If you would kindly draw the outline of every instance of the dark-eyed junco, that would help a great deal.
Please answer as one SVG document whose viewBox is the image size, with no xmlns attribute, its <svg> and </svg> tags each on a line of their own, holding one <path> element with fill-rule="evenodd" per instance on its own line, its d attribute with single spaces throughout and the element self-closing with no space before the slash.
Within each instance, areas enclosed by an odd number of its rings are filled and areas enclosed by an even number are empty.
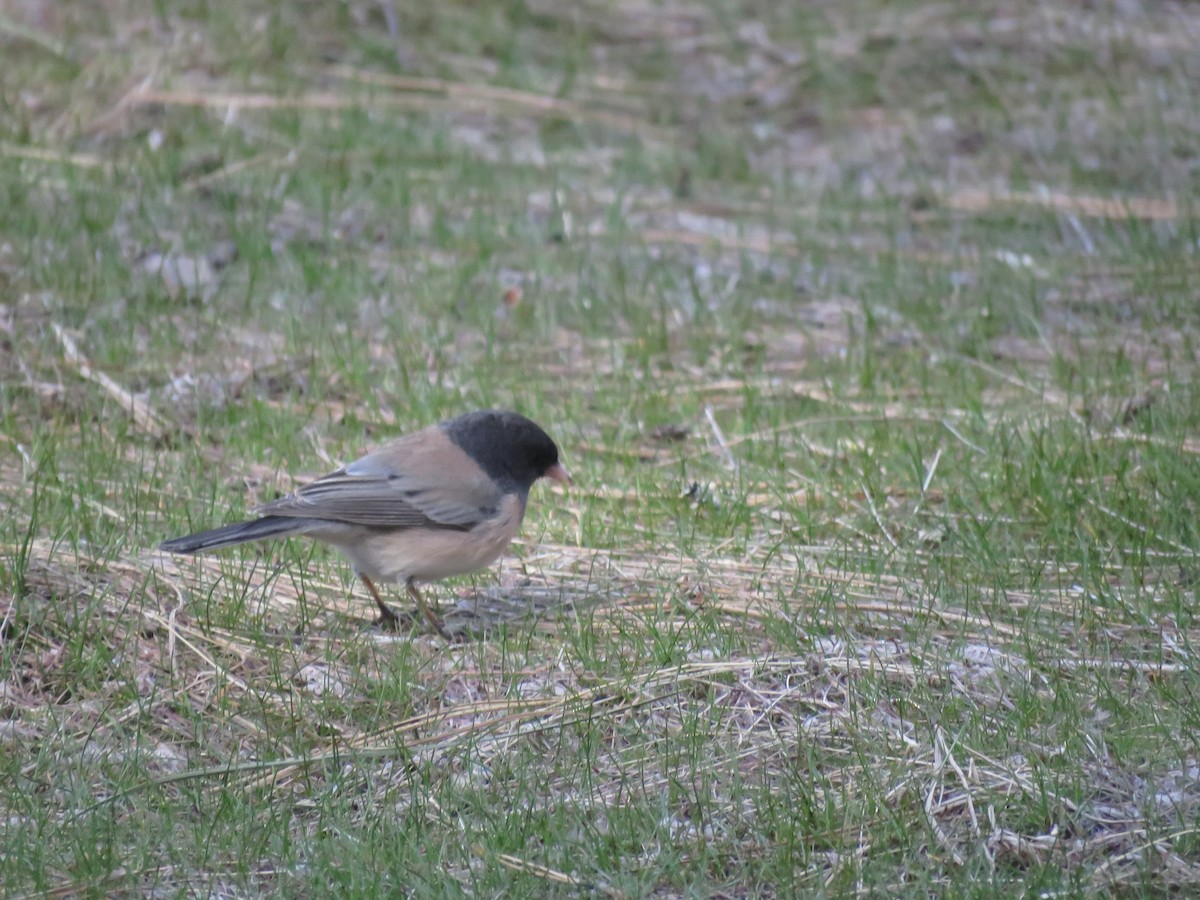
<svg viewBox="0 0 1200 900">
<path fill-rule="evenodd" d="M 401 582 L 434 628 L 445 636 L 441 623 L 414 584 L 477 571 L 498 558 L 516 534 L 523 519 L 531 486 L 543 476 L 567 484 L 572 478 L 559 460 L 558 446 L 536 423 L 512 411 L 485 410 L 468 413 L 397 439 L 282 498 L 254 509 L 260 518 L 162 542 L 159 549 L 189 555 L 251 541 L 300 535 L 331 545 L 345 554 L 377 603 L 384 627 L 396 627 L 399 617 L 382 601 L 374 582 Z"/>
</svg>

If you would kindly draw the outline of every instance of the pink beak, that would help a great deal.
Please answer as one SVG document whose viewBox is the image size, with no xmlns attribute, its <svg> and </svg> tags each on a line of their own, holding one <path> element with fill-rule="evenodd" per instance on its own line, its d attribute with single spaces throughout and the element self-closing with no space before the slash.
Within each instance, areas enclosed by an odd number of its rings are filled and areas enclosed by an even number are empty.
<svg viewBox="0 0 1200 900">
<path fill-rule="evenodd" d="M 565 485 L 573 484 L 573 479 L 568 470 L 560 462 L 556 462 L 555 464 L 545 471 L 544 476 Z"/>
</svg>

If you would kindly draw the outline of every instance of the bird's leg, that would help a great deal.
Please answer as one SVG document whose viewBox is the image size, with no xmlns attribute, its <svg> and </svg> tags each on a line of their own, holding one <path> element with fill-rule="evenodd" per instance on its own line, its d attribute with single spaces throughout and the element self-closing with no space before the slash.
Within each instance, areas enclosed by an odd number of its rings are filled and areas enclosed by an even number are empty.
<svg viewBox="0 0 1200 900">
<path fill-rule="evenodd" d="M 377 621 L 378 625 L 385 630 L 395 631 L 399 630 L 400 617 L 385 604 L 371 579 L 364 574 L 360 574 L 360 578 L 373 597 L 380 611 L 380 617 Z"/>
<path fill-rule="evenodd" d="M 415 601 L 420 610 L 437 633 L 449 642 L 453 642 L 453 638 L 445 629 L 441 621 L 425 601 L 417 589 L 412 579 L 408 579 L 406 583 L 406 588 L 409 594 Z"/>
</svg>

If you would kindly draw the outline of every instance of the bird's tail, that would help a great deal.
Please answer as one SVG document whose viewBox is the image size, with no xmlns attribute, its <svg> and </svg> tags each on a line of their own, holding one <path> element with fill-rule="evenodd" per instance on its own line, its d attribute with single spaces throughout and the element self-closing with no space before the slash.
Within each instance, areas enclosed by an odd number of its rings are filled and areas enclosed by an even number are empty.
<svg viewBox="0 0 1200 900">
<path fill-rule="evenodd" d="M 165 541 L 158 546 L 160 550 L 180 554 L 192 554 L 248 542 L 303 533 L 311 526 L 312 521 L 286 516 L 266 516 L 255 520 L 229 525 Z"/>
</svg>

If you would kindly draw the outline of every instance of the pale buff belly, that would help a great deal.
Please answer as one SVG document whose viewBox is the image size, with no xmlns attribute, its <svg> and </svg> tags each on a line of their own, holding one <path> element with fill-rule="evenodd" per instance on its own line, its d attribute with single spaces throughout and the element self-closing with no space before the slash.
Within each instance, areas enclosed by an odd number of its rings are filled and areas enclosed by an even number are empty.
<svg viewBox="0 0 1200 900">
<path fill-rule="evenodd" d="M 336 533 L 309 534 L 337 548 L 349 558 L 356 572 L 379 582 L 430 581 L 473 572 L 488 566 L 502 554 L 518 531 L 523 518 L 524 506 L 516 496 L 505 499 L 495 517 L 467 532 L 445 529 L 384 531 L 350 526 Z"/>
</svg>

